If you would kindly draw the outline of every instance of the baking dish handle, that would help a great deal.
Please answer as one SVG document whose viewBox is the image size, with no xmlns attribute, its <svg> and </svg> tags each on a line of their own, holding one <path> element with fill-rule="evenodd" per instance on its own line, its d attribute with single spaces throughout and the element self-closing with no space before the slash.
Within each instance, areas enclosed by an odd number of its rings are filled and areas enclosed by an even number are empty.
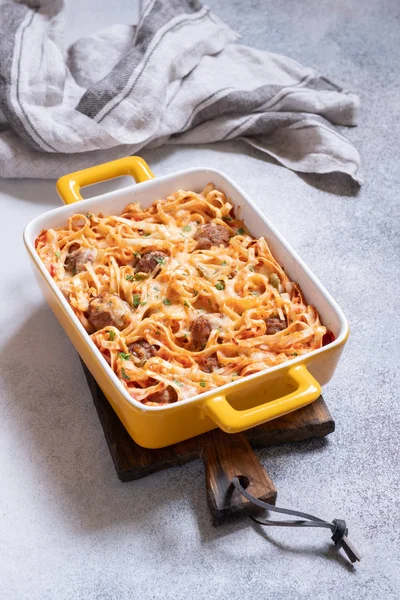
<svg viewBox="0 0 400 600">
<path fill-rule="evenodd" d="M 71 204 L 83 199 L 80 193 L 80 188 L 89 185 L 101 182 L 121 176 L 132 176 L 136 183 L 139 183 L 154 178 L 152 171 L 144 160 L 137 156 L 130 156 L 71 173 L 60 178 L 57 182 L 57 191 L 64 204 Z"/>
<path fill-rule="evenodd" d="M 321 388 L 319 384 L 302 363 L 289 368 L 287 376 L 291 381 L 295 383 L 297 389 L 293 392 L 283 397 L 266 402 L 265 404 L 244 410 L 237 410 L 232 407 L 227 400 L 226 396 L 219 393 L 206 399 L 204 408 L 206 413 L 216 424 L 219 428 L 228 433 L 236 433 L 259 425 L 273 419 L 284 415 L 300 408 L 316 400 L 321 395 Z"/>
</svg>

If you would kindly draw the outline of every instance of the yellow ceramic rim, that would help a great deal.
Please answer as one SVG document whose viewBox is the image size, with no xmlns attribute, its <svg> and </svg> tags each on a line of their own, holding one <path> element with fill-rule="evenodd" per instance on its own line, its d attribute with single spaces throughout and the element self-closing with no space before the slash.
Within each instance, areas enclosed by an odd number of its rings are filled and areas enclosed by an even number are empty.
<svg viewBox="0 0 400 600">
<path fill-rule="evenodd" d="M 312 402 L 318 398 L 321 393 L 321 388 L 319 384 L 307 369 L 306 364 L 313 358 L 313 353 L 306 356 L 302 362 L 293 361 L 287 370 L 284 376 L 293 381 L 297 386 L 295 391 L 288 395 L 268 402 L 253 408 L 237 411 L 229 404 L 227 397 L 241 387 L 245 387 L 247 383 L 255 379 L 261 385 L 265 379 L 270 377 L 272 370 L 267 370 L 231 384 L 227 384 L 228 389 L 224 390 L 219 389 L 202 398 L 203 394 L 199 397 L 190 398 L 178 404 L 181 408 L 188 403 L 199 402 L 205 412 L 215 423 L 220 428 L 231 433 L 244 430 L 293 411 Z M 144 160 L 136 156 L 124 158 L 63 176 L 57 181 L 57 191 L 65 204 L 71 204 L 83 199 L 80 193 L 81 187 L 129 174 L 138 183 L 154 178 L 152 171 Z M 164 407 L 143 407 L 131 398 L 130 404 L 138 410 L 146 412 L 176 410 L 177 405 L 168 405 Z M 315 351 L 317 353 L 334 351 L 347 341 L 349 334 L 349 328 L 347 324 L 347 330 L 341 341 Z M 28 250 L 37 265 L 37 257 L 33 255 L 31 250 L 25 239 Z M 45 275 L 43 278 L 54 293 L 54 288 Z M 64 311 L 70 317 L 63 304 L 59 301 Z M 121 395 L 119 389 L 115 390 Z M 284 365 L 280 365 L 277 370 Z"/>
</svg>

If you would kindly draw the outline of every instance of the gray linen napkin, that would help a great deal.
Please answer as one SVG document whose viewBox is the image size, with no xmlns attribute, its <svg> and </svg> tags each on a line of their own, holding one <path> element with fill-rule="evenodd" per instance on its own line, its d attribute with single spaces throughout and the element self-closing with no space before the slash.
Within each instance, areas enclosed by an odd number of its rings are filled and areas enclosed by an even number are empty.
<svg viewBox="0 0 400 600">
<path fill-rule="evenodd" d="M 164 144 L 197 144 L 240 138 L 270 155 L 287 167 L 296 171 L 322 173 L 342 171 L 361 184 L 359 152 L 330 124 L 353 126 L 359 100 L 314 71 L 284 56 L 260 51 L 235 43 L 238 36 L 206 7 L 193 0 L 150 0 L 143 3 L 138 27 L 120 24 L 72 44 L 65 56 L 62 43 L 64 4 L 62 0 L 21 0 L 8 2 L 0 1 L 0 176 L 54 178 L 66 173 Z"/>
</svg>

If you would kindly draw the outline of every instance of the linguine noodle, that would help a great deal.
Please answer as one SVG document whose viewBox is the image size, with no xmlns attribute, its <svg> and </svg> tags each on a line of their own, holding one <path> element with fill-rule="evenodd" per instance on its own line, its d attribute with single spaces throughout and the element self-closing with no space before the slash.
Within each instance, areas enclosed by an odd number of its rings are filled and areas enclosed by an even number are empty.
<svg viewBox="0 0 400 600">
<path fill-rule="evenodd" d="M 272 255 L 265 238 L 254 239 L 234 213 L 233 205 L 211 184 L 201 193 L 180 190 L 165 199 L 156 201 L 145 210 L 138 204 L 129 204 L 120 215 L 73 214 L 64 228 L 42 230 L 36 241 L 36 250 L 56 283 L 96 345 L 133 398 L 145 404 L 158 405 L 187 398 L 264 370 L 321 347 L 327 330 L 321 324 L 316 309 L 305 304 L 299 286 L 291 281 Z M 110 324 L 96 330 L 90 319 L 90 302 L 105 292 L 116 295 L 129 305 L 126 321 L 121 325 Z M 196 238 L 197 229 L 208 223 L 224 228 L 229 235 L 229 243 L 201 249 Z M 162 253 L 150 273 L 138 271 L 138 261 L 148 252 Z M 193 324 L 197 320 L 198 329 L 207 324 L 209 334 L 201 346 L 196 342 Z M 81 251 L 82 266 L 68 269 L 69 257 Z M 151 347 L 151 353 L 145 356 L 132 350 L 135 342 Z"/>
</svg>

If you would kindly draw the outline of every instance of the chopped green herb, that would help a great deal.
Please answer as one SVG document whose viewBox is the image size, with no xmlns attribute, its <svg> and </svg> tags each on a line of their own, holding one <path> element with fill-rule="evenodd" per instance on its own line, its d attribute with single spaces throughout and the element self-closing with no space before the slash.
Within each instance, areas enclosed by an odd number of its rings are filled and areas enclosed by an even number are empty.
<svg viewBox="0 0 400 600">
<path fill-rule="evenodd" d="M 298 353 L 296 352 L 292 354 L 294 355 L 292 356 L 298 356 Z"/>
<path fill-rule="evenodd" d="M 194 295 L 195 296 L 196 296 L 200 293 L 196 290 L 195 289 L 193 293 Z"/>
<path fill-rule="evenodd" d="M 216 289 L 220 291 L 224 290 L 225 288 L 225 283 L 222 281 L 218 281 L 215 286 Z"/>
<path fill-rule="evenodd" d="M 147 232 L 143 234 L 146 238 L 147 237 L 151 235 L 151 233 Z"/>
<path fill-rule="evenodd" d="M 184 306 L 186 307 L 190 307 L 189 303 L 185 300 L 184 302 Z"/>
<path fill-rule="evenodd" d="M 188 339 L 188 333 L 185 333 L 183 337 L 186 339 Z"/>
<path fill-rule="evenodd" d="M 140 258 L 141 258 L 141 254 L 138 252 L 136 251 L 133 253 L 135 257 Z"/>
<path fill-rule="evenodd" d="M 163 304 L 167 306 L 171 305 L 171 301 L 167 298 L 164 298 L 162 301 Z"/>
<path fill-rule="evenodd" d="M 61 255 L 59 251 L 56 251 L 55 254 L 56 258 L 60 259 L 61 257 Z"/>
<path fill-rule="evenodd" d="M 121 371 L 122 376 L 124 380 L 130 381 L 130 378 L 126 373 L 124 368 L 122 368 Z"/>
<path fill-rule="evenodd" d="M 93 213 L 88 212 L 87 214 L 87 218 L 90 219 L 93 217 Z"/>
<path fill-rule="evenodd" d="M 140 296 L 138 294 L 134 294 L 132 300 L 133 305 L 136 309 L 139 306 L 140 302 Z"/>
<path fill-rule="evenodd" d="M 141 307 L 142 306 L 144 306 L 148 303 L 144 302 L 140 302 Z"/>
<path fill-rule="evenodd" d="M 156 330 L 156 335 L 161 335 L 161 331 L 160 330 Z"/>
<path fill-rule="evenodd" d="M 230 216 L 227 216 L 223 217 L 224 222 L 225 221 L 228 221 L 229 222 L 233 220 Z"/>
<path fill-rule="evenodd" d="M 134 279 L 137 281 L 141 281 L 141 280 L 145 279 L 145 276 L 137 273 L 134 275 Z"/>
<path fill-rule="evenodd" d="M 183 385 L 182 383 L 175 378 L 174 377 L 173 382 L 180 387 L 184 386 Z"/>
<path fill-rule="evenodd" d="M 203 381 L 200 381 L 199 385 L 204 388 L 206 387 L 206 382 L 202 380 Z"/>
<path fill-rule="evenodd" d="M 126 280 L 133 282 L 134 280 L 134 276 L 131 274 L 127 274 L 125 277 Z"/>
<path fill-rule="evenodd" d="M 121 359 L 126 360 L 130 360 L 131 356 L 129 353 L 127 353 L 119 352 L 118 355 Z"/>
<path fill-rule="evenodd" d="M 237 230 L 237 234 L 240 235 L 241 235 L 245 234 L 245 230 L 244 228 L 240 228 Z"/>
<path fill-rule="evenodd" d="M 110 330 L 108 331 L 109 335 L 109 340 L 112 341 L 115 339 L 115 335 L 116 335 L 114 331 L 112 330 Z"/>
<path fill-rule="evenodd" d="M 221 264 L 222 266 L 226 266 L 227 264 L 228 263 L 224 260 Z"/>
<path fill-rule="evenodd" d="M 250 271 L 254 272 L 255 271 L 254 266 L 250 266 L 249 269 Z"/>
<path fill-rule="evenodd" d="M 269 277 L 269 281 L 270 285 L 277 289 L 279 289 L 280 280 L 276 273 L 272 273 Z"/>
<path fill-rule="evenodd" d="M 257 291 L 251 291 L 250 294 L 255 296 L 259 296 L 261 294 Z"/>
<path fill-rule="evenodd" d="M 165 259 L 162 257 L 154 257 L 157 263 L 163 265 L 165 265 Z"/>
<path fill-rule="evenodd" d="M 155 285 L 154 287 L 153 285 L 153 290 L 154 290 L 158 292 L 160 291 L 159 287 Z"/>
<path fill-rule="evenodd" d="M 191 226 L 189 225 L 187 225 L 183 227 L 182 230 L 183 231 L 187 232 L 191 231 Z"/>
</svg>

